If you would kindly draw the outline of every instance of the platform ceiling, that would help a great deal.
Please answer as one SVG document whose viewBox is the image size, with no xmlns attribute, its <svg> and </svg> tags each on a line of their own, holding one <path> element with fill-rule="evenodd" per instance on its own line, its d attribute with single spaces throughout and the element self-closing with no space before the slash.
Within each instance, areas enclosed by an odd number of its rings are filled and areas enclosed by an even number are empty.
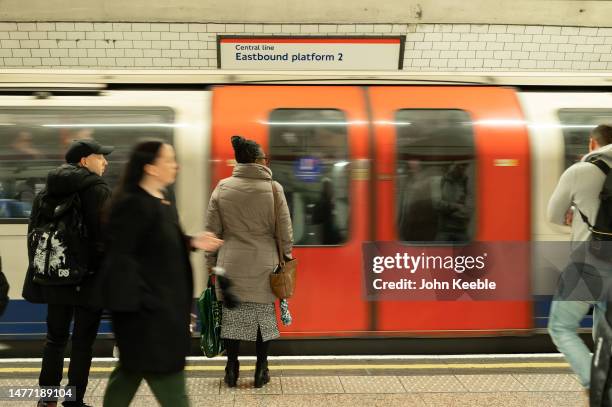
<svg viewBox="0 0 612 407">
<path fill-rule="evenodd" d="M 110 22 L 200 22 L 237 23 L 388 23 L 402 24 L 427 23 L 518 24 L 608 27 L 612 26 L 612 1 L 540 0 L 362 0 L 314 0 L 302 1 L 280 0 L 69 0 L 0 0 L 0 21 L 87 21 Z"/>
</svg>

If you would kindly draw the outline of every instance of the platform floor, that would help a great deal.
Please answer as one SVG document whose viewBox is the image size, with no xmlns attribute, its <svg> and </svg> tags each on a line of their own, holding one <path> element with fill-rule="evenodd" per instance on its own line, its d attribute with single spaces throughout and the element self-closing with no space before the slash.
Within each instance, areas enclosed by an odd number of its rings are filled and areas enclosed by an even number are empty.
<svg viewBox="0 0 612 407">
<path fill-rule="evenodd" d="M 578 381 L 560 355 L 525 355 L 521 356 L 499 355 L 474 356 L 467 357 L 442 356 L 382 358 L 368 357 L 304 359 L 286 358 L 270 358 L 271 380 L 269 384 L 260 389 L 253 388 L 254 359 L 245 357 L 241 359 L 241 374 L 238 387 L 233 389 L 227 388 L 222 380 L 225 359 L 190 359 L 187 368 L 187 380 L 188 392 L 192 406 L 345 406 L 349 407 L 366 406 L 458 406 L 575 407 L 587 405 L 587 400 Z M 27 360 L 3 360 L 0 364 L 0 387 L 36 386 L 40 359 Z M 116 362 L 111 359 L 101 359 L 94 362 L 85 402 L 94 406 L 101 406 L 108 375 Z M 133 402 L 132 406 L 153 406 L 158 405 L 148 386 L 143 382 Z M 31 401 L 5 400 L 0 400 L 0 406 L 31 406 L 36 404 Z"/>
</svg>

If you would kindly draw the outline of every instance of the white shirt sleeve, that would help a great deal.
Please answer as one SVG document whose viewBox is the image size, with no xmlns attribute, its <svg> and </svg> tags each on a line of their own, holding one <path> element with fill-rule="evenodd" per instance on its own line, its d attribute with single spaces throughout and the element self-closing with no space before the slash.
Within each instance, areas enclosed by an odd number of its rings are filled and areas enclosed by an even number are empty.
<svg viewBox="0 0 612 407">
<path fill-rule="evenodd" d="M 573 193 L 574 189 L 573 186 L 575 178 L 575 166 L 572 166 L 563 173 L 549 201 L 547 211 L 547 220 L 550 222 L 561 225 L 565 225 L 565 215 L 570 208 L 574 200 Z"/>
</svg>

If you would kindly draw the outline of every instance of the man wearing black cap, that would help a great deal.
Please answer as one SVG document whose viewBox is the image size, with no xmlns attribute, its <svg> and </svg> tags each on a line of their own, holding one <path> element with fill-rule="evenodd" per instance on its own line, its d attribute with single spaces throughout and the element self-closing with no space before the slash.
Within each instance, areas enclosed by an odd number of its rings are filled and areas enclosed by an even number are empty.
<svg viewBox="0 0 612 407">
<path fill-rule="evenodd" d="M 34 282 L 34 272 L 29 267 L 24 284 L 23 297 L 30 302 L 48 304 L 47 327 L 47 336 L 39 382 L 40 386 L 59 386 L 62 376 L 64 351 L 69 337 L 70 323 L 74 318 L 74 326 L 72 334 L 72 349 L 68 374 L 68 386 L 74 386 L 77 401 L 65 401 L 63 406 L 87 406 L 83 403 L 92 357 L 92 347 L 96 337 L 102 311 L 93 307 L 87 302 L 95 288 L 95 280 L 92 275 L 99 269 L 102 257 L 101 212 L 111 193 L 110 188 L 101 177 L 108 164 L 105 157 L 113 151 L 113 147 L 101 145 L 92 139 L 87 140 L 75 140 L 69 147 L 65 155 L 66 163 L 48 173 L 46 189 L 35 198 L 31 214 L 28 234 L 39 220 L 45 217 L 45 199 L 56 200 L 79 193 L 81 213 L 87 234 L 87 242 L 82 246 L 88 248 L 87 274 L 78 284 L 66 285 L 45 285 Z M 40 400 L 38 406 L 56 406 L 57 402 Z"/>
</svg>

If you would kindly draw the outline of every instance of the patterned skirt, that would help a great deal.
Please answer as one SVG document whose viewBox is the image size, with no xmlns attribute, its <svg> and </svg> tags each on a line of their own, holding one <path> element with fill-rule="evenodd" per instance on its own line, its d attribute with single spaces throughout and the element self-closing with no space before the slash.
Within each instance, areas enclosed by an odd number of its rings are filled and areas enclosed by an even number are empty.
<svg viewBox="0 0 612 407">
<path fill-rule="evenodd" d="M 261 303 L 243 302 L 231 310 L 223 306 L 222 311 L 221 334 L 221 338 L 237 340 L 256 341 L 258 328 L 260 329 L 263 341 L 268 341 L 279 337 L 280 335 L 277 325 L 275 303 Z"/>
</svg>

